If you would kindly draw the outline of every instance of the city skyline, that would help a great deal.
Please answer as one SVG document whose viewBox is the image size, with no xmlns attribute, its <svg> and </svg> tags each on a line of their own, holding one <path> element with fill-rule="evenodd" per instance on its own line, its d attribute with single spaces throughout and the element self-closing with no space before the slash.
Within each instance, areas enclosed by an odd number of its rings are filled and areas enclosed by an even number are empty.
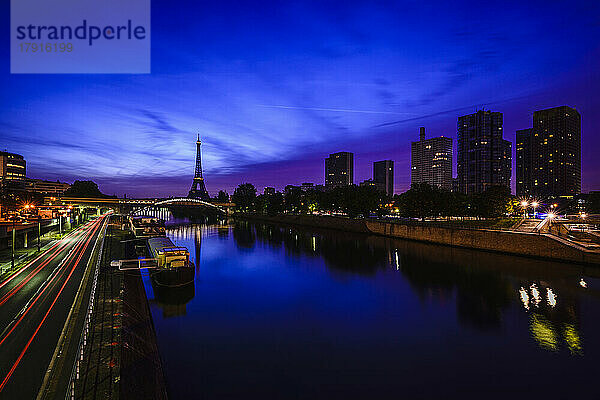
<svg viewBox="0 0 600 400">
<path fill-rule="evenodd" d="M 208 191 L 213 195 L 221 188 L 231 193 L 238 184 L 249 181 L 260 187 L 322 181 L 322 160 L 329 154 L 343 150 L 355 153 L 355 184 L 371 177 L 373 160 L 394 159 L 396 193 L 406 190 L 410 184 L 410 144 L 419 126 L 456 140 L 456 117 L 485 108 L 504 113 L 504 137 L 515 144 L 515 131 L 530 125 L 533 111 L 564 105 L 575 107 L 582 116 L 582 190 L 586 192 L 600 186 L 600 160 L 593 158 L 593 150 L 599 143 L 597 131 L 599 48 L 594 40 L 600 28 L 593 18 L 598 6 L 576 1 L 566 10 L 558 4 L 546 5 L 541 12 L 535 2 L 513 10 L 509 4 L 500 7 L 464 1 L 460 6 L 441 4 L 383 8 L 365 4 L 350 11 L 324 5 L 271 7 L 267 13 L 242 7 L 231 13 L 227 4 L 204 6 L 189 4 L 178 11 L 160 3 L 153 4 L 152 75 L 10 75 L 7 62 L 0 71 L 0 83 L 5 89 L 0 97 L 1 150 L 22 154 L 28 161 L 28 176 L 52 180 L 95 179 L 105 193 L 131 196 L 185 194 L 193 177 L 194 149 L 189 144 L 200 130 L 204 145 L 203 159 Z M 489 25 L 476 24 L 466 29 L 452 22 L 475 11 L 489 17 Z M 310 15 L 311 24 L 299 24 L 298 15 Z M 206 39 L 189 51 L 195 36 Z M 553 26 L 552 32 L 537 33 L 541 26 Z M 0 49 L 8 60 L 8 43 L 0 45 Z M 535 11 L 535 22 L 523 16 Z M 514 148 L 512 186 L 515 192 Z M 8 16 L 7 3 L 0 10 Z M 220 23 L 233 28 L 216 28 Z"/>
<path fill-rule="evenodd" d="M 563 106 L 550 109 L 536 111 L 533 116 L 533 127 L 517 131 L 517 187 L 516 194 L 520 196 L 545 196 L 549 194 L 571 196 L 581 191 L 581 116 L 577 111 L 569 107 Z"/>
<path fill-rule="evenodd" d="M 395 397 L 460 400 L 515 397 L 594 398 L 600 303 L 600 160 L 594 152 L 600 145 L 600 3 L 586 0 L 476 1 L 277 1 L 56 0 L 7 0 L 0 5 L 6 39 L 0 47 L 0 238 L 0 399 L 110 399 L 385 399 Z"/>
</svg>

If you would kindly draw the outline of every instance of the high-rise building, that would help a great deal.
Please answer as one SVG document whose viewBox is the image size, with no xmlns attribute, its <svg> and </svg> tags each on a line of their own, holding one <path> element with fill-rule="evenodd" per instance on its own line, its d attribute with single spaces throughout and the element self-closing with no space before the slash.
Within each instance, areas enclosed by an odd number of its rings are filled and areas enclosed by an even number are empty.
<svg viewBox="0 0 600 400">
<path fill-rule="evenodd" d="M 422 183 L 426 183 L 433 186 L 448 190 L 452 190 L 452 139 L 447 137 L 438 137 L 427 139 L 425 137 L 425 127 L 420 127 L 420 140 L 411 143 L 411 185 Z"/>
<path fill-rule="evenodd" d="M 387 196 L 392 196 L 394 193 L 394 160 L 381 160 L 373 163 L 373 181 L 376 185 L 378 189 L 385 192 Z"/>
<path fill-rule="evenodd" d="M 533 112 L 533 128 L 517 131 L 517 172 L 517 195 L 542 197 L 573 196 L 581 193 L 581 117 L 577 110 L 567 105 Z"/>
<path fill-rule="evenodd" d="M 459 190 L 467 194 L 480 193 L 492 186 L 501 185 L 510 187 L 511 172 L 512 148 L 511 142 L 503 139 L 503 113 L 480 110 L 473 114 L 458 117 L 457 130 L 457 169 Z"/>
<path fill-rule="evenodd" d="M 344 186 L 353 184 L 353 169 L 354 171 L 353 153 L 349 152 L 340 152 L 331 154 L 328 158 L 325 159 L 325 185 L 327 189 Z"/>
<path fill-rule="evenodd" d="M 24 180 L 26 176 L 26 162 L 22 155 L 6 152 L 0 152 L 0 178 L 3 180 Z"/>
<path fill-rule="evenodd" d="M 516 130 L 516 194 L 519 196 L 529 196 L 531 193 L 530 180 L 531 168 L 531 146 L 532 128 Z"/>
</svg>

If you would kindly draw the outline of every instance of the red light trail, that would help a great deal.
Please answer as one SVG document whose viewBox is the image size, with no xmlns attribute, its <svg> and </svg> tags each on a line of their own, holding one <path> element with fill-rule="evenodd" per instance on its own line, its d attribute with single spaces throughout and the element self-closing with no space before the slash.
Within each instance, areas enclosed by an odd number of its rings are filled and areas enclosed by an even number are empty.
<svg viewBox="0 0 600 400">
<path fill-rule="evenodd" d="M 25 310 L 11 328 L 6 334 L 0 341 L 0 347 L 4 342 L 16 328 L 41 297 L 46 293 L 49 293 L 48 289 L 52 287 L 53 284 L 59 276 L 63 275 L 63 272 L 68 269 L 67 262 L 68 264 L 69 259 L 73 259 L 77 253 L 77 252 L 82 246 L 82 241 L 75 246 L 73 252 L 68 255 L 64 264 L 58 271 L 51 279 L 41 292 L 36 295 L 34 300 L 27 304 L 27 308 Z M 91 239 L 97 230 L 99 225 L 97 223 L 90 228 L 93 230 L 89 238 L 85 243 L 85 247 L 81 253 L 81 256 L 87 249 L 87 247 Z M 76 268 L 77 263 L 72 267 L 71 273 Z M 44 296 L 44 300 L 45 298 L 48 296 Z"/>
<path fill-rule="evenodd" d="M 81 232 L 85 228 L 93 222 L 89 222 L 84 225 L 71 232 L 43 253 L 41 254 L 33 260 L 29 262 L 26 266 L 22 267 L 19 271 L 11 276 L 0 284 L 0 289 L 9 283 L 14 279 L 27 270 L 27 269 L 41 258 L 47 255 L 47 254 L 58 246 L 64 247 L 65 243 L 65 239 L 69 238 L 71 236 L 75 236 Z"/>
<path fill-rule="evenodd" d="M 18 284 L 14 287 L 0 299 L 0 307 L 7 301 L 19 290 L 41 271 L 44 267 L 50 263 L 53 259 L 57 257 L 64 248 L 68 245 L 67 241 L 63 239 L 58 243 L 54 246 L 61 244 L 58 248 L 56 248 L 49 258 L 44 261 L 37 267 L 32 271 Z M 78 239 L 77 235 L 84 231 L 82 231 L 73 236 Z M 40 259 L 41 256 L 35 259 L 32 263 Z M 31 264 L 30 265 L 23 268 L 28 268 Z M 47 255 L 47 253 L 42 255 Z M 52 249 L 47 250 L 51 251 Z M 22 272 L 23 270 L 19 271 Z"/>
<path fill-rule="evenodd" d="M 54 286 L 54 282 L 58 282 L 58 277 L 63 275 L 68 270 L 70 270 L 58 292 L 43 317 L 41 321 L 26 344 L 6 376 L 0 384 L 0 392 L 3 390 L 21 361 L 33 341 L 44 324 L 69 281 L 81 259 L 87 250 L 92 239 L 104 221 L 105 217 L 98 219 L 90 226 L 86 230 L 89 236 L 85 242 L 81 241 L 76 244 L 72 252 L 67 255 L 63 266 L 59 267 L 60 269 L 51 279 L 41 292 L 38 294 L 33 302 L 29 304 L 27 310 L 21 315 L 19 319 L 7 334 L 0 342 L 0 346 L 23 319 L 26 314 L 31 310 L 34 304 L 44 295 L 46 299 L 50 293 L 49 289 Z"/>
</svg>

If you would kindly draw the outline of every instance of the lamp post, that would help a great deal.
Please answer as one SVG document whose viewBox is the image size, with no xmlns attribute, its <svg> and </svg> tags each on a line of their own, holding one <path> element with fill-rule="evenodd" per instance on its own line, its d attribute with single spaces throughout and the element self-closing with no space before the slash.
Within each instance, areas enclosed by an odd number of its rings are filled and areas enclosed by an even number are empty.
<svg viewBox="0 0 600 400">
<path fill-rule="evenodd" d="M 522 201 L 520 202 L 522 203 L 520 203 L 523 209 L 523 217 L 526 218 L 526 212 L 528 204 L 528 202 L 524 200 Z"/>
<path fill-rule="evenodd" d="M 536 210 L 538 206 L 539 205 L 537 201 L 533 201 L 531 204 L 533 208 L 534 215 L 534 219 L 536 216 Z"/>
<path fill-rule="evenodd" d="M 11 270 L 14 269 L 15 248 L 16 235 L 15 228 L 15 220 L 13 217 L 12 224 L 12 243 L 11 262 Z"/>
<path fill-rule="evenodd" d="M 549 230 L 550 230 L 552 225 L 552 221 L 556 216 L 557 215 L 553 212 L 550 212 L 547 217 L 549 219 L 548 224 Z"/>
<path fill-rule="evenodd" d="M 37 245 L 37 249 L 39 253 L 40 251 L 40 245 L 41 227 L 41 219 L 39 215 L 38 215 L 37 219 L 38 225 Z"/>
</svg>

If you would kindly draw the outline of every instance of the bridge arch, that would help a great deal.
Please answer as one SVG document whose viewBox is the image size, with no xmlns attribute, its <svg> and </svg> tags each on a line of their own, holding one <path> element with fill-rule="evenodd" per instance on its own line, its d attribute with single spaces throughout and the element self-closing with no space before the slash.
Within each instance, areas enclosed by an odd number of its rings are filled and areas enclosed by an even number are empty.
<svg viewBox="0 0 600 400">
<path fill-rule="evenodd" d="M 154 207 L 169 206 L 179 206 L 186 207 L 184 206 L 197 207 L 204 207 L 212 211 L 215 211 L 226 215 L 226 211 L 220 207 L 208 202 L 193 198 L 173 198 L 171 199 L 161 200 L 137 210 L 133 211 L 132 214 L 134 215 L 145 212 L 147 210 Z"/>
</svg>

